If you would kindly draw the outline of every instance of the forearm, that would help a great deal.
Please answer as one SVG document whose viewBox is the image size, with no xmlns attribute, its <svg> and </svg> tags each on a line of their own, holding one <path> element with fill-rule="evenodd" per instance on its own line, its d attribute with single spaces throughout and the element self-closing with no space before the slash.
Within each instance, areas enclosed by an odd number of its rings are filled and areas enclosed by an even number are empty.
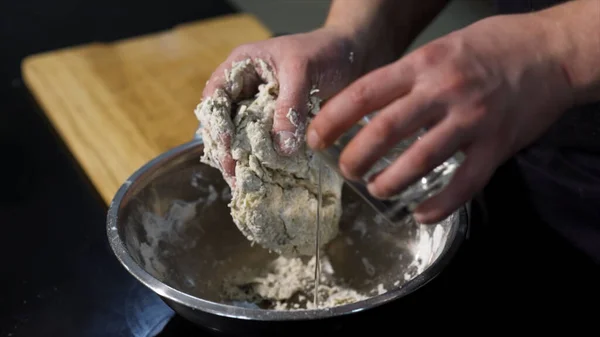
<svg viewBox="0 0 600 337">
<path fill-rule="evenodd" d="M 395 60 L 404 52 L 416 37 L 433 19 L 445 6 L 450 1 L 446 0 L 333 0 L 326 22 L 324 27 L 338 27 L 354 37 L 360 47 L 356 52 L 363 54 L 354 56 L 362 59 L 364 73 Z"/>
<path fill-rule="evenodd" d="M 576 0 L 539 12 L 538 15 L 546 21 L 553 37 L 552 50 L 557 56 L 573 89 L 575 104 L 582 104 L 600 101 L 600 0 Z"/>
</svg>

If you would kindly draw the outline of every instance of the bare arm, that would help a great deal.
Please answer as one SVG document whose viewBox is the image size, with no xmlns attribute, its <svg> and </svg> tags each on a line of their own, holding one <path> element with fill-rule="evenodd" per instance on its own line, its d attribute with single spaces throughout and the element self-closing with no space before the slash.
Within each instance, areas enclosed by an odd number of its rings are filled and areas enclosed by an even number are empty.
<svg viewBox="0 0 600 337">
<path fill-rule="evenodd" d="M 450 1 L 447 0 L 333 0 L 326 22 L 324 27 L 337 27 L 345 31 L 356 39 L 358 43 L 366 47 L 359 50 L 365 55 L 353 55 L 362 59 L 364 67 L 361 72 L 367 72 L 397 59 L 408 47 L 416 37 Z"/>
<path fill-rule="evenodd" d="M 547 22 L 553 43 L 553 49 L 559 59 L 573 89 L 575 104 L 583 104 L 600 100 L 600 0 L 576 0 L 538 12 L 539 17 Z"/>
</svg>

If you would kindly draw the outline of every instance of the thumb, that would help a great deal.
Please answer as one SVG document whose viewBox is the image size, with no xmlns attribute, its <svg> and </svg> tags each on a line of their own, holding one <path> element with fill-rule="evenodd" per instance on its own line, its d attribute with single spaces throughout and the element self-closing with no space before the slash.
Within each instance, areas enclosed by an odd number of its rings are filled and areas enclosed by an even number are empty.
<svg viewBox="0 0 600 337">
<path fill-rule="evenodd" d="M 282 76 L 279 79 L 280 84 L 279 95 L 276 102 L 273 125 L 273 140 L 277 151 L 281 154 L 287 156 L 292 155 L 299 149 L 303 142 L 306 126 L 306 121 L 309 108 L 309 104 L 310 82 L 304 72 L 292 71 L 281 72 Z"/>
<path fill-rule="evenodd" d="M 250 67 L 244 68 L 242 73 L 238 73 L 238 78 L 232 78 L 231 70 L 236 62 L 240 62 L 246 58 L 245 54 L 240 54 L 223 63 L 215 70 L 206 84 L 203 93 L 203 97 L 211 96 L 217 89 L 221 89 L 225 90 L 232 100 L 237 101 L 251 97 L 256 93 L 256 89 L 261 82 L 261 79 L 255 69 Z M 236 87 L 231 84 L 235 82 L 241 83 L 241 87 Z"/>
</svg>

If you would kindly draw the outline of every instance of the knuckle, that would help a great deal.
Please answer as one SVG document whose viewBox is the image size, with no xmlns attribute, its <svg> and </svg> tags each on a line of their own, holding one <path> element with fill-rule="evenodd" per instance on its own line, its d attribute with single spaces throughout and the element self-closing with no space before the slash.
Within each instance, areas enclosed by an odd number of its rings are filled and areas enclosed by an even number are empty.
<svg viewBox="0 0 600 337">
<path fill-rule="evenodd" d="M 351 88 L 348 97 L 352 104 L 358 107 L 363 107 L 369 104 L 370 95 L 368 86 L 362 83 L 358 83 Z"/>
<path fill-rule="evenodd" d="M 395 132 L 395 120 L 387 114 L 381 114 L 372 120 L 369 124 L 371 125 L 372 129 L 371 133 L 376 139 L 381 140 L 387 139 L 393 137 Z"/>
<path fill-rule="evenodd" d="M 475 106 L 471 106 L 465 109 L 460 109 L 454 110 L 453 115 L 454 133 L 457 134 L 470 135 L 477 130 L 482 130 L 488 129 L 485 127 L 486 121 L 486 117 L 489 113 L 489 107 L 481 105 L 477 105 Z"/>
<path fill-rule="evenodd" d="M 437 88 L 433 88 L 436 94 L 439 98 L 447 98 L 454 97 L 464 92 L 468 85 L 468 78 L 464 74 L 464 73 L 457 69 L 451 69 L 445 74 L 441 77 L 437 84 Z"/>
<path fill-rule="evenodd" d="M 453 67 L 446 76 L 446 86 L 447 90 L 452 92 L 461 90 L 468 85 L 469 79 L 467 75 L 462 71 L 458 69 Z"/>
<path fill-rule="evenodd" d="M 417 64 L 422 67 L 428 67 L 436 65 L 448 55 L 449 50 L 445 43 L 439 42 L 432 42 L 428 44 L 415 51 L 414 57 Z"/>
</svg>

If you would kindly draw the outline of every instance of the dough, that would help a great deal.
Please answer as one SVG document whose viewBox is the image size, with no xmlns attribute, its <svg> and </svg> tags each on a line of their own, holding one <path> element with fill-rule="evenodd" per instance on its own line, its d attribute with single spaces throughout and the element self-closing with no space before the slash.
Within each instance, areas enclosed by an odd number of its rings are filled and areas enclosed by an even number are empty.
<svg viewBox="0 0 600 337">
<path fill-rule="evenodd" d="M 223 171 L 219 162 L 226 150 L 219 140 L 226 136 L 231 140 L 231 155 L 236 162 L 235 173 L 235 185 L 232 189 L 231 214 L 236 225 L 248 239 L 282 255 L 291 256 L 314 254 L 315 247 L 319 160 L 305 144 L 304 133 L 310 117 L 301 126 L 294 110 L 290 109 L 287 116 L 298 128 L 297 137 L 303 141 L 295 156 L 282 156 L 275 150 L 271 135 L 275 104 L 279 88 L 274 72 L 260 59 L 247 59 L 233 64 L 231 71 L 225 73 L 227 83 L 223 89 L 217 89 L 212 96 L 202 101 L 194 111 L 201 122 L 200 131 L 206 146 L 201 161 Z M 341 194 L 343 178 L 323 163 L 322 170 L 322 220 L 320 230 L 320 242 L 322 247 L 338 234 L 338 225 L 341 214 Z M 312 93 L 309 102 L 309 108 L 313 114 L 319 109 L 319 101 Z"/>
<path fill-rule="evenodd" d="M 299 257 L 288 258 L 281 256 L 261 268 L 253 268 L 243 267 L 224 278 L 221 296 L 223 300 L 233 302 L 237 304 L 253 304 L 260 307 L 277 310 L 291 310 L 316 309 L 314 298 L 315 272 L 316 256 L 305 262 Z M 318 293 L 319 301 L 318 309 L 330 308 L 346 304 L 354 303 L 368 298 L 369 294 L 359 292 L 335 277 L 333 269 L 327 256 L 321 256 L 321 274 Z"/>
</svg>

